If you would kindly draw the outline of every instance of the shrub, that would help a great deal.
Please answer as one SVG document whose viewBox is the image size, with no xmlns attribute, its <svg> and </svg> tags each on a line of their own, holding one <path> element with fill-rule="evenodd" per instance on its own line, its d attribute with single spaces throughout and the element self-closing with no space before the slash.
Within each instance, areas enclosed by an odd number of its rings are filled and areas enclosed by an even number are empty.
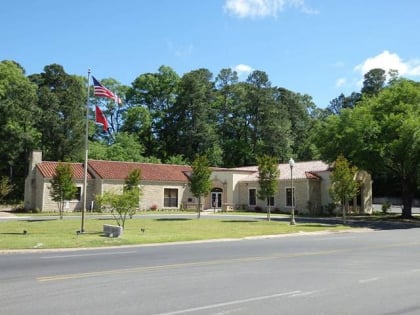
<svg viewBox="0 0 420 315">
<path fill-rule="evenodd" d="M 262 208 L 259 206 L 255 206 L 254 211 L 257 212 L 263 212 Z"/>
<path fill-rule="evenodd" d="M 390 202 L 389 201 L 385 201 L 382 205 L 382 213 L 384 214 L 388 214 L 386 213 L 390 210 L 391 206 Z"/>
</svg>

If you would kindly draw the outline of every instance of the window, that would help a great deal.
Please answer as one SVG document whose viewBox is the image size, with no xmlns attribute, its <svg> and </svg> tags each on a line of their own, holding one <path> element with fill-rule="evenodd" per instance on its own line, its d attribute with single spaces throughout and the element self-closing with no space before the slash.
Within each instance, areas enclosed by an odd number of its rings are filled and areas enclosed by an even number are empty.
<svg viewBox="0 0 420 315">
<path fill-rule="evenodd" d="M 286 206 L 291 207 L 292 207 L 292 188 L 286 188 Z M 295 190 L 293 187 L 293 198 L 295 202 Z M 293 204 L 295 204 L 294 202 Z"/>
<path fill-rule="evenodd" d="M 166 188 L 164 190 L 164 207 L 178 207 L 178 189 L 174 189 Z"/>
<path fill-rule="evenodd" d="M 256 189 L 249 189 L 249 205 L 251 206 L 255 206 L 256 204 Z"/>
<path fill-rule="evenodd" d="M 270 197 L 268 198 L 267 199 L 267 206 L 274 206 L 274 197 Z"/>
<path fill-rule="evenodd" d="M 79 187 L 76 187 L 76 189 L 75 193 L 73 197 L 73 199 L 80 201 L 81 199 L 81 187 L 77 186 Z"/>
</svg>

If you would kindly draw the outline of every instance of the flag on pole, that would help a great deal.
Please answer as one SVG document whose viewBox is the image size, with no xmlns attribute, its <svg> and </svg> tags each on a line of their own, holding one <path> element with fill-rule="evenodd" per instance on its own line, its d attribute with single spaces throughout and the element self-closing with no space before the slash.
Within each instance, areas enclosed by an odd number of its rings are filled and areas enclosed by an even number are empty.
<svg viewBox="0 0 420 315">
<path fill-rule="evenodd" d="M 111 91 L 102 85 L 96 78 L 92 76 L 93 81 L 94 85 L 94 96 L 100 96 L 108 98 L 113 99 L 116 101 L 117 101 L 117 96 Z"/>
<path fill-rule="evenodd" d="M 101 110 L 97 105 L 95 105 L 96 111 L 96 122 L 102 124 L 104 132 L 106 132 L 108 129 L 108 124 L 107 120 L 105 116 Z"/>
<path fill-rule="evenodd" d="M 122 100 L 115 92 L 115 102 L 118 104 L 122 104 Z"/>
</svg>

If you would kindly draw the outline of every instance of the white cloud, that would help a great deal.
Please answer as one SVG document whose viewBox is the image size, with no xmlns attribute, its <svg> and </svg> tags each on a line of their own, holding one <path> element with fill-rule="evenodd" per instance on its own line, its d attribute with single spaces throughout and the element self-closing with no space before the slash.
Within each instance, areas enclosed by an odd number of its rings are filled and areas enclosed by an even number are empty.
<svg viewBox="0 0 420 315">
<path fill-rule="evenodd" d="M 307 14 L 317 14 L 319 11 L 313 10 L 306 6 L 304 0 L 225 0 L 224 10 L 232 15 L 236 16 L 240 18 L 245 18 L 249 17 L 254 18 L 261 18 L 269 16 L 277 16 L 278 13 L 285 10 L 288 7 L 296 8 Z"/>
<path fill-rule="evenodd" d="M 241 77 L 245 76 L 249 74 L 254 70 L 251 66 L 243 64 L 239 64 L 231 68 L 237 72 L 239 77 Z"/>
<path fill-rule="evenodd" d="M 336 88 L 339 88 L 345 85 L 347 82 L 346 78 L 339 78 L 336 82 Z"/>
<path fill-rule="evenodd" d="M 353 69 L 358 72 L 363 76 L 371 70 L 377 68 L 381 68 L 387 72 L 390 70 L 397 70 L 400 76 L 420 76 L 420 60 L 416 59 L 405 61 L 400 58 L 397 53 L 391 53 L 386 50 L 381 53 L 373 57 L 368 58 L 362 63 L 358 65 Z"/>
</svg>

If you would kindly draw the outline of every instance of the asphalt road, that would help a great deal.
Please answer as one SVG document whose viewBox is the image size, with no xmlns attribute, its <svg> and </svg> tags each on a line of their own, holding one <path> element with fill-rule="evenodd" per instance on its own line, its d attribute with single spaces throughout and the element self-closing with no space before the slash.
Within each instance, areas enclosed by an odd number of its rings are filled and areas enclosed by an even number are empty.
<svg viewBox="0 0 420 315">
<path fill-rule="evenodd" d="M 106 249 L 26 252 L 15 254 L 0 254 L 0 314 L 167 314 L 367 314 L 371 315 L 420 314 L 419 288 L 420 284 L 420 228 L 389 229 L 371 232 L 300 235 L 232 241 L 204 242 L 154 246 L 142 246 Z"/>
</svg>

